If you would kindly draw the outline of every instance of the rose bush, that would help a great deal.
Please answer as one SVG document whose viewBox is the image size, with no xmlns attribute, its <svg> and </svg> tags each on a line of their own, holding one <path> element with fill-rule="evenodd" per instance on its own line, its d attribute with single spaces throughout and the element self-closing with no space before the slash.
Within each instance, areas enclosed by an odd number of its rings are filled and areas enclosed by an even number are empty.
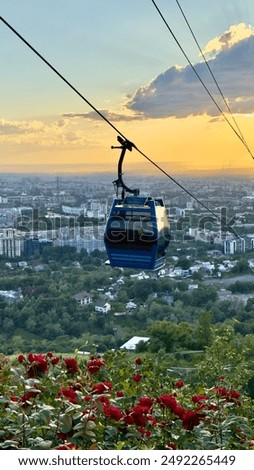
<svg viewBox="0 0 254 470">
<path fill-rule="evenodd" d="M 240 382 L 237 388 L 229 381 L 230 376 L 219 376 L 211 387 L 205 384 L 205 379 L 189 383 L 172 374 L 161 358 L 135 357 L 123 351 L 106 353 L 103 357 L 91 357 L 88 361 L 82 358 L 63 358 L 50 353 L 20 355 L 12 360 L 3 356 L 0 359 L 0 449 L 57 449 L 61 450 L 88 449 L 247 449 L 253 448 L 254 428 L 251 398 L 246 395 Z"/>
</svg>

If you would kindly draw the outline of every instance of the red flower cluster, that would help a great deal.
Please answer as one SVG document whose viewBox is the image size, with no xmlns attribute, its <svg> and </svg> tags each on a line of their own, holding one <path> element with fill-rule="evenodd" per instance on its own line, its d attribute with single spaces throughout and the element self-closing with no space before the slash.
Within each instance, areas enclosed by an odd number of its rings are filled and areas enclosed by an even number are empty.
<svg viewBox="0 0 254 470">
<path fill-rule="evenodd" d="M 67 399 L 70 402 L 74 404 L 78 403 L 76 401 L 77 395 L 75 390 L 71 386 L 69 387 L 61 387 L 57 394 L 57 397 L 63 397 Z"/>
<path fill-rule="evenodd" d="M 135 425 L 138 427 L 138 431 L 142 434 L 147 435 L 145 431 L 145 426 L 150 423 L 156 424 L 156 419 L 152 416 L 151 412 L 152 412 L 153 399 L 149 397 L 140 397 L 138 404 L 127 410 L 125 415 L 124 420 L 125 424 L 130 425 Z"/>
<path fill-rule="evenodd" d="M 124 415 L 122 411 L 117 407 L 112 405 L 106 404 L 105 404 L 103 408 L 105 415 L 112 419 L 116 421 L 120 421 L 123 417 Z"/>
<path fill-rule="evenodd" d="M 183 427 L 184 429 L 192 431 L 194 427 L 199 425 L 201 420 L 204 419 L 205 415 L 200 413 L 199 410 L 193 410 L 195 411 L 190 410 L 184 412 L 181 419 L 182 419 Z"/>
<path fill-rule="evenodd" d="M 36 378 L 48 372 L 48 368 L 49 364 L 56 365 L 60 360 L 60 358 L 56 356 L 54 357 L 52 353 L 48 352 L 46 355 L 29 353 L 26 358 L 24 355 L 20 354 L 17 359 L 20 364 L 24 364 L 26 366 L 27 370 L 27 374 L 29 378 Z M 70 360 L 73 361 L 73 359 Z"/>
<path fill-rule="evenodd" d="M 27 367 L 27 373 L 29 378 L 35 378 L 47 372 L 48 368 L 47 360 L 45 356 L 41 354 L 35 354 L 29 353 L 28 356 L 28 361 L 31 365 Z"/>
<path fill-rule="evenodd" d="M 31 403 L 31 400 L 37 397 L 37 396 L 42 390 L 35 384 L 33 388 L 33 391 L 29 391 L 24 394 L 20 397 L 17 397 L 11 394 L 10 399 L 13 402 L 21 402 L 23 408 L 27 408 Z"/>
<path fill-rule="evenodd" d="M 101 368 L 101 367 L 105 365 L 105 362 L 103 361 L 99 358 L 94 358 L 87 362 L 87 370 L 90 374 L 94 374 L 98 372 Z"/>
<path fill-rule="evenodd" d="M 36 398 L 36 396 L 41 392 L 39 391 L 31 391 L 33 392 L 28 392 L 24 394 L 21 398 L 21 401 L 25 403 L 26 402 L 32 399 L 32 398 Z"/>
<path fill-rule="evenodd" d="M 184 408 L 179 405 L 176 399 L 173 395 L 164 394 L 164 395 L 159 396 L 157 400 L 160 405 L 168 408 L 176 415 L 180 417 L 182 416 L 185 410 L 184 409 Z"/>
<path fill-rule="evenodd" d="M 144 396 L 139 399 L 139 405 L 143 406 L 143 407 L 147 408 L 147 412 L 148 410 L 149 412 L 152 407 L 154 400 L 152 398 Z"/>
<path fill-rule="evenodd" d="M 181 406 L 179 404 L 174 396 L 165 394 L 157 398 L 158 403 L 162 406 L 169 408 L 171 412 L 181 419 L 183 424 L 183 428 L 189 430 L 193 430 L 194 427 L 197 426 L 204 417 L 204 415 L 200 413 L 200 409 L 194 410 L 187 410 Z"/>
<path fill-rule="evenodd" d="M 59 363 L 60 359 L 58 356 L 55 356 L 55 358 L 51 352 L 48 352 L 47 355 L 47 357 L 52 365 L 55 365 Z"/>
<path fill-rule="evenodd" d="M 239 407 L 241 404 L 242 403 L 238 400 L 240 397 L 240 393 L 234 389 L 228 390 L 226 388 L 222 387 L 218 387 L 213 389 L 215 393 L 219 395 L 220 397 L 225 398 L 226 401 L 229 402 L 235 402 Z"/>
<path fill-rule="evenodd" d="M 67 374 L 71 375 L 75 375 L 79 370 L 77 362 L 78 361 L 74 358 L 68 358 L 64 359 L 64 360 L 67 370 Z"/>
<path fill-rule="evenodd" d="M 193 398 L 192 399 L 193 403 L 204 403 L 207 399 L 208 401 L 208 396 L 204 395 L 195 395 L 191 397 Z"/>
<path fill-rule="evenodd" d="M 112 384 L 110 382 L 104 381 L 106 382 L 103 382 L 96 384 L 92 387 L 91 393 L 94 394 L 101 394 L 105 392 L 105 393 L 110 392 L 112 388 Z"/>
<path fill-rule="evenodd" d="M 202 422 L 208 425 L 212 424 L 216 428 L 219 415 L 212 410 L 221 410 L 227 401 L 238 406 L 240 394 L 237 390 L 221 387 L 213 388 L 209 393 L 190 396 L 182 402 L 184 382 L 176 379 L 172 381 L 169 376 L 170 389 L 169 393 L 164 393 L 167 382 L 160 386 L 160 393 L 153 395 L 152 383 L 146 375 L 146 369 L 139 357 L 134 360 L 126 374 L 118 374 L 115 383 L 112 378 L 113 367 L 108 369 L 102 357 L 91 357 L 86 364 L 80 360 L 80 365 L 75 358 L 60 358 L 49 352 L 45 355 L 39 354 L 18 355 L 18 360 L 21 365 L 17 370 L 24 369 L 27 378 L 37 377 L 41 380 L 32 381 L 42 385 L 34 385 L 30 388 L 31 380 L 27 382 L 26 387 L 22 386 L 13 388 L 8 391 L 9 401 L 3 405 L 7 408 L 12 402 L 12 408 L 22 407 L 22 411 L 29 417 L 36 409 L 39 396 L 43 399 L 48 400 L 52 410 L 52 419 L 59 422 L 53 441 L 56 449 L 61 450 L 73 450 L 81 447 L 89 449 L 96 448 L 98 442 L 103 446 L 104 429 L 116 426 L 117 432 L 113 435 L 122 442 L 130 440 L 130 446 L 135 446 L 139 444 L 145 448 L 149 439 L 148 447 L 155 445 L 170 449 L 181 448 L 183 441 L 178 440 L 179 422 L 181 429 L 180 437 L 186 434 L 188 443 L 191 438 L 189 433 Z M 252 435 L 239 431 L 232 425 L 231 431 L 241 445 L 253 446 Z M 106 446 L 115 446 L 116 442 L 107 437 Z M 51 378 L 54 385 L 50 392 L 46 390 Z M 66 412 L 70 419 L 65 422 L 62 417 Z M 226 411 L 230 413 L 236 406 L 229 406 Z M 58 415 L 54 414 L 54 405 L 58 411 Z M 193 442 L 195 442 L 195 433 L 193 433 Z M 118 367 L 118 362 L 113 366 Z"/>
</svg>

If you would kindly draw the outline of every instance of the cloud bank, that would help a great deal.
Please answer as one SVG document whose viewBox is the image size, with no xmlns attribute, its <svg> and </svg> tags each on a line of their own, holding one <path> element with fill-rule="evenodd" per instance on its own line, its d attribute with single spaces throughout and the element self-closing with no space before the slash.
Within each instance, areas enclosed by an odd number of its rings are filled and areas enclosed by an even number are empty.
<svg viewBox="0 0 254 470">
<path fill-rule="evenodd" d="M 206 114 L 214 117 L 219 115 L 219 111 L 189 64 L 185 68 L 172 66 L 145 85 L 140 87 L 132 97 L 124 104 L 128 110 L 143 114 L 143 118 L 162 118 L 171 117 L 182 118 L 192 115 L 201 115 Z M 232 26 L 221 36 L 210 41 L 203 51 L 214 56 L 207 60 L 220 87 L 233 113 L 254 113 L 254 107 L 254 29 L 242 24 Z M 220 107 L 226 111 L 223 101 L 205 63 L 201 62 L 194 65 L 196 71 Z"/>
<path fill-rule="evenodd" d="M 27 121 L 8 121 L 4 119 L 0 119 L 0 136 L 15 135 L 21 135 L 34 133 L 43 132 L 44 127 L 42 123 L 39 121 L 25 122 Z"/>
<path fill-rule="evenodd" d="M 56 147 L 61 147 L 62 144 L 74 146 L 75 145 L 82 145 L 87 142 L 81 130 L 73 128 L 69 124 L 68 120 L 60 119 L 49 124 L 45 124 L 44 122 L 35 120 L 31 121 L 9 121 L 4 119 L 0 119 L 0 143 L 10 143 L 18 145 L 30 144 L 35 144 L 42 148 Z"/>
<path fill-rule="evenodd" d="M 127 121 L 125 122 L 136 120 L 140 120 L 145 119 L 145 117 L 142 112 L 140 113 L 136 112 L 131 114 L 125 110 L 123 113 L 119 112 L 115 112 L 105 109 L 99 109 L 100 113 L 107 119 L 112 122 L 118 122 Z M 99 118 L 98 113 L 94 112 L 96 111 L 90 111 L 92 112 L 80 113 L 71 112 L 67 113 L 64 113 L 62 117 L 72 119 L 75 118 L 82 118 L 90 120 L 98 120 Z"/>
</svg>

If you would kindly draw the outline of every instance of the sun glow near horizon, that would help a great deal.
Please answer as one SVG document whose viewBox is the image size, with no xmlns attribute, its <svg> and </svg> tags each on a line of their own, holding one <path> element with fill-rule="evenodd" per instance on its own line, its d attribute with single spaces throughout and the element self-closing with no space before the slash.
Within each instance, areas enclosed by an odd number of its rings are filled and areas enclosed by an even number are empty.
<svg viewBox="0 0 254 470">
<path fill-rule="evenodd" d="M 253 160 L 244 146 L 227 124 L 223 118 L 213 119 L 209 116 L 203 116 L 191 116 L 184 118 L 151 119 L 140 121 L 119 123 L 119 127 L 127 138 L 131 141 L 154 162 L 164 163 L 175 173 L 187 172 L 194 173 L 201 170 L 208 171 L 218 170 L 227 167 L 234 169 L 253 168 Z M 42 122 L 31 123 L 15 122 L 15 126 L 20 126 L 23 130 L 14 139 L 11 131 L 4 144 L 2 138 L 2 148 L 9 154 L 5 165 L 1 165 L 1 172 L 59 172 L 77 172 L 86 173 L 116 170 L 119 152 L 111 149 L 111 145 L 118 145 L 117 134 L 113 132 L 102 122 L 85 122 L 81 118 L 72 123 L 65 122 L 59 128 L 56 123 L 44 126 Z M 254 149 L 253 128 L 254 115 L 237 115 L 237 121 L 241 128 L 245 130 L 244 136 L 249 144 L 250 149 Z M 125 161 L 128 167 L 136 166 L 144 168 L 144 172 L 152 172 L 151 164 L 145 161 L 139 153 L 134 150 L 127 154 Z"/>
</svg>

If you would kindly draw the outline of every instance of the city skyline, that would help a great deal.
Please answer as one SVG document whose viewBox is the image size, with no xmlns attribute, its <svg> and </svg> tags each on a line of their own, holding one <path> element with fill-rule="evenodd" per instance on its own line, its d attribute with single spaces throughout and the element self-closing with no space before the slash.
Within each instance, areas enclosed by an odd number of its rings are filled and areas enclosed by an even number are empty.
<svg viewBox="0 0 254 470">
<path fill-rule="evenodd" d="M 0 0 L 2 18 L 20 34 L 47 60 L 97 109 L 121 132 L 148 156 L 172 174 L 230 170 L 245 169 L 250 172 L 254 163 L 250 153 L 254 153 L 253 127 L 254 111 L 253 57 L 254 43 L 254 6 L 251 0 L 214 1 L 207 9 L 207 2 L 196 0 L 190 6 L 187 0 L 169 2 L 165 0 L 156 2 L 189 59 L 225 113 L 223 117 L 195 75 L 184 55 L 163 23 L 152 1 L 126 2 L 79 0 L 64 4 L 58 0 L 38 2 L 27 0 L 25 4 L 14 0 L 7 3 Z M 105 122 L 51 70 L 1 21 L 0 34 L 1 45 L 0 58 L 2 64 L 0 132 L 0 173 L 70 173 L 113 172 L 119 155 L 110 145 L 117 145 L 117 132 Z M 232 112 L 235 120 L 228 113 L 180 11 L 179 4 L 185 13 Z M 151 172 L 151 165 L 134 150 L 127 159 L 127 168 L 137 167 L 142 174 Z M 236 122 L 242 134 L 242 139 L 237 138 L 238 130 L 234 131 Z"/>
</svg>

